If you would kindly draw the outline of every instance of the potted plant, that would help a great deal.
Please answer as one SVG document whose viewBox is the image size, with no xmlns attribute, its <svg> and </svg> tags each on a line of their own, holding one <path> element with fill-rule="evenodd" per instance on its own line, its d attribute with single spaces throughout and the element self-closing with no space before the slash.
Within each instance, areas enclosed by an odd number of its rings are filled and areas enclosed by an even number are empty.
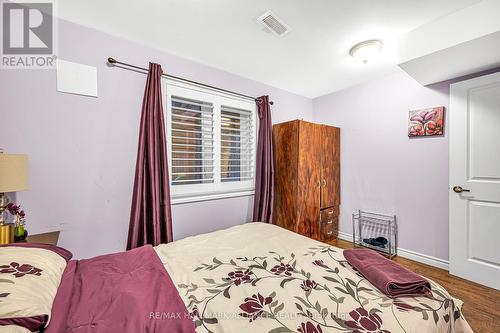
<svg viewBox="0 0 500 333">
<path fill-rule="evenodd" d="M 15 241 L 20 241 L 25 240 L 28 234 L 26 229 L 25 226 L 25 214 L 24 210 L 22 210 L 20 205 L 16 205 L 12 203 L 9 203 L 6 207 L 7 211 L 12 215 L 14 216 L 16 220 L 15 222 L 14 235 Z"/>
</svg>

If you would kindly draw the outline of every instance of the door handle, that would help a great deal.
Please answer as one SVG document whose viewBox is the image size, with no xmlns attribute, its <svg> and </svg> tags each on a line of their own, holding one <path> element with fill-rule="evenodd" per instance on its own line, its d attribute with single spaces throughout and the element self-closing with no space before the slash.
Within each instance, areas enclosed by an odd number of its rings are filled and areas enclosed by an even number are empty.
<svg viewBox="0 0 500 333">
<path fill-rule="evenodd" d="M 464 189 L 460 186 L 454 186 L 453 189 L 454 192 L 459 193 L 466 192 L 470 192 L 470 190 L 466 189 Z"/>
</svg>

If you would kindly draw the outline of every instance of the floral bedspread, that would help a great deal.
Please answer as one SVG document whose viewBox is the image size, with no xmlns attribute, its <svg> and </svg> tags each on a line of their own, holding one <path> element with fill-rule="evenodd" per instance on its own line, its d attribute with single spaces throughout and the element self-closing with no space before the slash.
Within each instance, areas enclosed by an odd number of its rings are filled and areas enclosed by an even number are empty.
<svg viewBox="0 0 500 333">
<path fill-rule="evenodd" d="M 453 299 L 444 288 L 431 281 L 434 298 L 412 297 L 391 299 L 387 297 L 351 268 L 344 258 L 341 249 L 306 238 L 276 226 L 262 223 L 249 223 L 213 233 L 191 237 L 168 244 L 158 246 L 156 250 L 178 289 L 181 296 L 195 323 L 197 332 L 221 332 L 238 333 L 253 332 L 276 333 L 293 332 L 308 333 L 349 332 L 359 333 L 372 332 L 386 333 L 405 332 L 472 332 L 460 310 L 460 301 Z"/>
</svg>

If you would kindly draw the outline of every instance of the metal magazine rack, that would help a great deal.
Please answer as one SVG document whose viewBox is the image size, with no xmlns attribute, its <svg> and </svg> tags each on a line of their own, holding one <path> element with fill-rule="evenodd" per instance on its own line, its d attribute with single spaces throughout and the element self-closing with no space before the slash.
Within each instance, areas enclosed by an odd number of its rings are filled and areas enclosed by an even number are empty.
<svg viewBox="0 0 500 333">
<path fill-rule="evenodd" d="M 353 230 L 353 245 L 365 247 L 378 251 L 390 257 L 397 255 L 397 226 L 396 215 L 392 216 L 366 212 L 359 210 L 357 214 L 352 214 Z"/>
</svg>

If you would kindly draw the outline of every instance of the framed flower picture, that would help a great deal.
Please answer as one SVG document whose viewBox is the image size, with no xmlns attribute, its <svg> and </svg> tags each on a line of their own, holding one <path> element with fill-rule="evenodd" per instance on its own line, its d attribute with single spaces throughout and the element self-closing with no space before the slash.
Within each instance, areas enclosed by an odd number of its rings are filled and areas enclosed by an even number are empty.
<svg viewBox="0 0 500 333">
<path fill-rule="evenodd" d="M 445 107 L 434 107 L 431 108 L 409 111 L 408 136 L 411 137 L 442 136 L 444 133 L 444 127 Z"/>
</svg>

